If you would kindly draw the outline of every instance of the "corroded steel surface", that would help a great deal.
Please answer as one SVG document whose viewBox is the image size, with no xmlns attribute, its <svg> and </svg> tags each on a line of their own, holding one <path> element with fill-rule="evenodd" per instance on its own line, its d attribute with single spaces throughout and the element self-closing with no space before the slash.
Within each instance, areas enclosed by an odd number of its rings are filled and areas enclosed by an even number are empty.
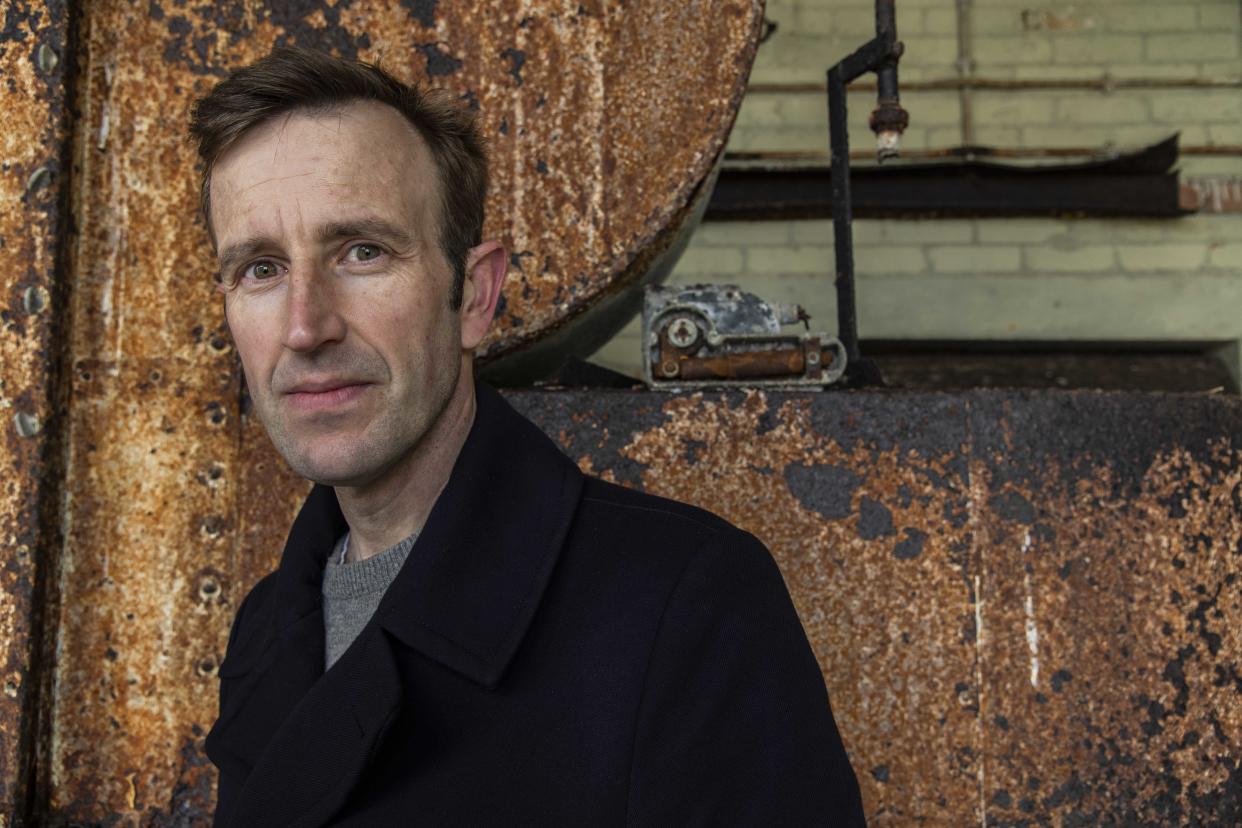
<svg viewBox="0 0 1242 828">
<path fill-rule="evenodd" d="M 38 683 L 32 671 L 32 614 L 36 598 L 36 567 L 49 539 L 39 517 L 46 498 L 56 496 L 47 479 L 55 393 L 52 387 L 56 350 L 51 341 L 59 298 L 54 286 L 59 240 L 64 228 L 60 216 L 63 174 L 60 158 L 65 138 L 62 60 L 67 23 L 64 2 L 34 2 L 4 7 L 0 20 L 0 149 L 0 245 L 6 266 L 0 271 L 0 466 L 5 472 L 0 492 L 0 801 L 0 823 L 15 822 L 30 758 L 34 703 Z"/>
<path fill-rule="evenodd" d="M 1242 588 L 1242 403 L 1235 398 L 1091 393 L 916 393 L 664 395 L 618 392 L 520 392 L 508 397 L 545 429 L 584 469 L 619 482 L 702 505 L 755 533 L 767 543 L 780 564 L 820 662 L 873 825 L 1232 824 L 1242 823 Z"/>
<path fill-rule="evenodd" d="M 227 72 L 286 42 L 326 47 L 346 56 L 379 61 L 405 79 L 425 78 L 478 106 L 495 167 L 488 225 L 514 252 L 505 309 L 485 354 L 493 357 L 564 324 L 642 265 L 644 252 L 679 218 L 720 154 L 743 90 L 761 18 L 760 0 L 488 2 L 357 0 L 325 2 L 189 4 L 164 0 L 138 5 L 105 0 L 81 5 L 73 153 L 76 237 L 71 267 L 68 436 L 54 690 L 50 697 L 50 756 L 44 769 L 50 820 L 197 823 L 209 814 L 214 778 L 202 752 L 202 738 L 215 713 L 216 672 L 231 618 L 248 586 L 275 564 L 287 525 L 305 484 L 289 476 L 246 409 L 236 361 L 209 278 L 214 266 L 196 210 L 195 158 L 185 135 L 189 104 Z M 41 353 L 24 340 L 12 346 L 29 361 Z"/>
</svg>

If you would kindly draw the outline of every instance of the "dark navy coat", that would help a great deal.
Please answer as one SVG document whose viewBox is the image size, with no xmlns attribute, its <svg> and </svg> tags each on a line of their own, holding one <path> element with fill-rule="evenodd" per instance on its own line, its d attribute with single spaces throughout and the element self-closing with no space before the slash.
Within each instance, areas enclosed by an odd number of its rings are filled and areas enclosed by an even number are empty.
<svg viewBox="0 0 1242 828">
<path fill-rule="evenodd" d="M 409 558 L 357 640 L 325 673 L 321 583 L 326 557 L 346 526 L 332 489 L 315 486 L 291 529 L 280 567 L 257 584 L 239 608 L 221 670 L 220 716 L 205 743 L 220 773 L 216 826 L 683 826 L 687 825 L 854 826 L 863 824 L 859 790 L 833 720 L 822 676 L 774 561 L 758 540 L 703 510 L 627 490 L 583 475 L 548 438 L 493 391 L 480 384 L 475 424 Z"/>
</svg>

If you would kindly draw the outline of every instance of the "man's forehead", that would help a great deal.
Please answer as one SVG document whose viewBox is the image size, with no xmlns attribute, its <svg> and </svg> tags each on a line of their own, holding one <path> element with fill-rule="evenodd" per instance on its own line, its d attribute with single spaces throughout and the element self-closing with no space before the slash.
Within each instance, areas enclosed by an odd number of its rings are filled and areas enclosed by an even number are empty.
<svg viewBox="0 0 1242 828">
<path fill-rule="evenodd" d="M 286 174 L 330 169 L 430 172 L 433 168 L 428 147 L 416 128 L 398 112 L 387 105 L 375 102 L 360 101 L 325 109 L 301 109 L 280 115 L 249 130 L 221 155 L 212 174 L 213 188 L 220 178 L 253 177 L 277 173 L 273 165 L 280 165 Z"/>
<path fill-rule="evenodd" d="M 299 200 L 299 207 L 340 210 L 359 215 L 385 209 L 423 215 L 438 184 L 428 146 L 414 127 L 398 111 L 378 102 L 360 101 L 339 106 L 286 113 L 250 130 L 221 156 L 212 173 L 210 199 L 213 225 L 218 236 L 244 217 L 246 226 L 257 223 L 277 225 L 289 214 L 290 200 Z"/>
</svg>

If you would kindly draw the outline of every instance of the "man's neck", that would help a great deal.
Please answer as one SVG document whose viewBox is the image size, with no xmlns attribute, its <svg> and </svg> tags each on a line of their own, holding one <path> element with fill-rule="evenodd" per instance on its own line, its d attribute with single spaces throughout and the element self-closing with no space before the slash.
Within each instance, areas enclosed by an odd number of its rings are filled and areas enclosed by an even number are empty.
<svg viewBox="0 0 1242 828">
<path fill-rule="evenodd" d="M 362 486 L 337 486 L 335 490 L 342 512 L 349 526 L 348 560 L 364 560 L 398 543 L 421 528 L 449 478 L 458 455 L 469 433 L 475 416 L 476 403 L 472 373 L 467 367 L 462 373 L 448 402 L 433 426 L 409 454 L 378 478 Z"/>
</svg>

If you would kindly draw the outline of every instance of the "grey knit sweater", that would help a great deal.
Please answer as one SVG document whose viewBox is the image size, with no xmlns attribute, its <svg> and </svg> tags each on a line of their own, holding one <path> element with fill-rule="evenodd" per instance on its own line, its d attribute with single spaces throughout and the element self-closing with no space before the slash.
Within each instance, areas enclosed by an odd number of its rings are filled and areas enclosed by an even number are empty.
<svg viewBox="0 0 1242 828">
<path fill-rule="evenodd" d="M 342 563 L 341 558 L 346 535 L 339 540 L 325 568 L 322 589 L 324 604 L 325 641 L 325 670 L 331 667 L 355 639 L 374 613 L 381 599 L 405 561 L 418 536 L 417 532 L 393 546 L 365 560 Z"/>
</svg>

